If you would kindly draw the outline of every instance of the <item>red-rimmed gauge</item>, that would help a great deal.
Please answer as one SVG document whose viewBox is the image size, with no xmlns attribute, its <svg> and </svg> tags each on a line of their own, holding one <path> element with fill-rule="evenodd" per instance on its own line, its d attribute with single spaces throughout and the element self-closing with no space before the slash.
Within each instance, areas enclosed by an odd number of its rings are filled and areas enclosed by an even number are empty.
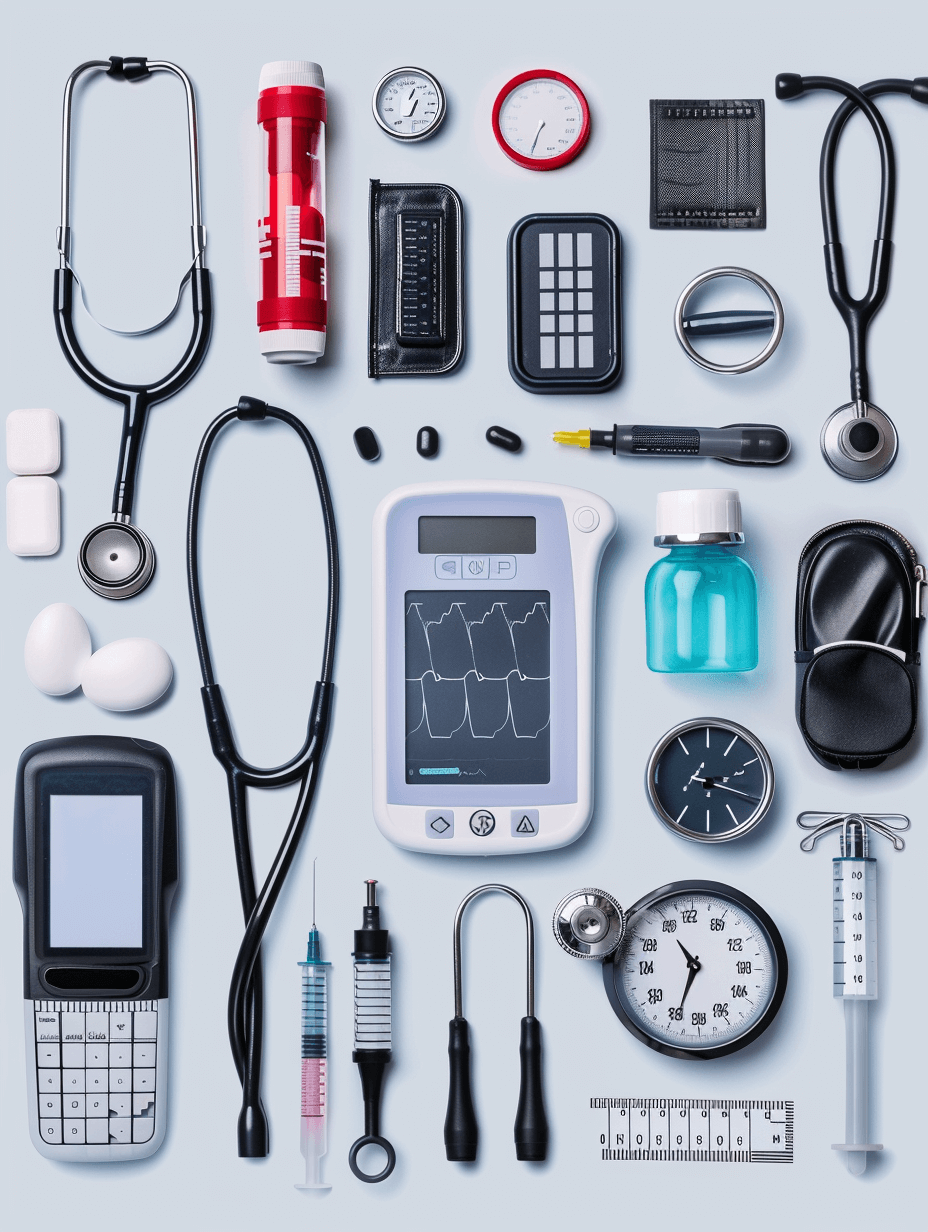
<svg viewBox="0 0 928 1232">
<path fill-rule="evenodd" d="M 498 94 L 492 111 L 492 124 L 497 141 L 506 155 L 522 167 L 540 171 L 551 170 L 565 165 L 574 159 L 587 142 L 591 127 L 589 106 L 580 88 L 569 77 L 551 70 L 539 69 L 525 72 L 511 79 Z"/>
</svg>

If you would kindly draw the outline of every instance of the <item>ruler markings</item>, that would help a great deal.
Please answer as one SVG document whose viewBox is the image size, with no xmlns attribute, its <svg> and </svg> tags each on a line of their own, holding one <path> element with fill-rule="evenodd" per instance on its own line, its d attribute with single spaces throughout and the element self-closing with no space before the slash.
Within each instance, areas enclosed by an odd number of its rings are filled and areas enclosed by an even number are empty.
<svg viewBox="0 0 928 1232">
<path fill-rule="evenodd" d="M 605 1132 L 599 1135 L 600 1158 L 604 1161 L 639 1160 L 752 1163 L 793 1163 L 794 1102 L 790 1100 L 670 1099 L 648 1099 L 593 1097 L 590 1101 L 590 1109 L 607 1112 Z"/>
</svg>

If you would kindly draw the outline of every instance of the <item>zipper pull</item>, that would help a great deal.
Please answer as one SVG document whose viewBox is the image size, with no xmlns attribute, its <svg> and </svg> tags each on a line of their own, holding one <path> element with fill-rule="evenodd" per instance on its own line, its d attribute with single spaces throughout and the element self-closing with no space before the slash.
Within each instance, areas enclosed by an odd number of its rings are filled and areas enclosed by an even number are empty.
<svg viewBox="0 0 928 1232">
<path fill-rule="evenodd" d="M 918 619 L 925 617 L 924 589 L 928 584 L 928 572 L 925 565 L 917 564 L 914 570 L 916 582 L 915 618 Z"/>
</svg>

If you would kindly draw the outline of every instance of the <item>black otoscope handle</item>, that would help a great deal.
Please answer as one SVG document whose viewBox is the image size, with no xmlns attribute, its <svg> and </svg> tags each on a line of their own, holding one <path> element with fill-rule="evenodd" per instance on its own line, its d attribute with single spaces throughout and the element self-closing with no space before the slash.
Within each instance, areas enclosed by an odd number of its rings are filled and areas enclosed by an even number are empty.
<svg viewBox="0 0 928 1232">
<path fill-rule="evenodd" d="M 478 1127 L 471 1094 L 469 1032 L 467 1020 L 462 1017 L 456 1017 L 449 1023 L 449 1049 L 450 1072 L 449 1095 L 444 1130 L 444 1137 L 447 1160 L 457 1162 L 471 1162 L 476 1160 L 478 1143 Z M 523 1064 L 523 1090 L 525 1085 L 525 1072 Z M 524 1019 L 523 1024 L 531 1020 Z"/>
<path fill-rule="evenodd" d="M 514 1129 L 517 1159 L 521 1161 L 545 1161 L 548 1142 L 548 1125 L 544 1108 L 542 1081 L 542 1055 L 540 1023 L 537 1018 L 526 1016 L 521 1021 L 520 1061 L 521 1065 L 521 1079 L 519 1100 Z"/>
</svg>

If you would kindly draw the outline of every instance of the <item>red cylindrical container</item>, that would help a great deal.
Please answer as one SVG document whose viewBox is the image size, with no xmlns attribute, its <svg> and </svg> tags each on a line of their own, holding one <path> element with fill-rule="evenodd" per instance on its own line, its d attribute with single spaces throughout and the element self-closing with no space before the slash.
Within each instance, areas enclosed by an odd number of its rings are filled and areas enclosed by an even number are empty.
<svg viewBox="0 0 928 1232">
<path fill-rule="evenodd" d="M 261 352 L 270 363 L 312 364 L 324 353 L 326 330 L 325 217 L 325 137 L 326 107 L 323 72 L 319 65 L 308 61 L 279 61 L 263 65 L 259 81 L 258 118 L 263 137 L 262 214 L 258 224 L 259 272 L 258 326 Z"/>
</svg>

